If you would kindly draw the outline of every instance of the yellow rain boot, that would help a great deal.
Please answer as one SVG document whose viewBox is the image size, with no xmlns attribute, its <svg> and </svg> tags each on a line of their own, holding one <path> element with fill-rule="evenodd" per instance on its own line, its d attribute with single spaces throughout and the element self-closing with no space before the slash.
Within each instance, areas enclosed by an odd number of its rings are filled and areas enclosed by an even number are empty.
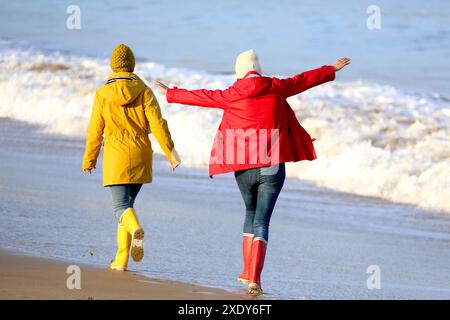
<svg viewBox="0 0 450 320">
<path fill-rule="evenodd" d="M 129 256 L 129 252 L 131 243 L 131 237 L 122 224 L 118 224 L 117 233 L 117 241 L 118 249 L 114 260 L 111 262 L 110 267 L 111 269 L 119 271 L 126 271 Z"/>
<path fill-rule="evenodd" d="M 137 217 L 135 212 L 133 208 L 127 208 L 123 213 L 120 219 L 120 223 L 124 226 L 126 230 L 131 236 L 131 244 L 130 253 L 133 260 L 137 262 L 141 261 L 144 255 L 143 243 L 144 235 L 144 231 L 140 225 Z"/>
</svg>

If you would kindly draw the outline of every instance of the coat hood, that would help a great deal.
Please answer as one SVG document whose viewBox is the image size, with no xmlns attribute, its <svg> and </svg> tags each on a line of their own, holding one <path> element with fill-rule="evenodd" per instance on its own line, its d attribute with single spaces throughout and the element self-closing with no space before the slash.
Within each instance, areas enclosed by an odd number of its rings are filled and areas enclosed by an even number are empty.
<svg viewBox="0 0 450 320">
<path fill-rule="evenodd" d="M 129 104 L 135 100 L 146 87 L 144 83 L 138 76 L 133 73 L 127 72 L 118 72 L 110 75 L 107 79 L 107 83 L 98 90 L 98 94 L 111 103 L 117 105 L 121 105 L 121 106 Z"/>
<path fill-rule="evenodd" d="M 234 83 L 233 87 L 236 91 L 238 93 L 243 97 L 253 97 L 257 96 L 266 91 L 270 88 L 271 84 L 271 79 L 267 77 L 260 76 L 258 77 L 246 78 L 238 80 Z"/>
</svg>

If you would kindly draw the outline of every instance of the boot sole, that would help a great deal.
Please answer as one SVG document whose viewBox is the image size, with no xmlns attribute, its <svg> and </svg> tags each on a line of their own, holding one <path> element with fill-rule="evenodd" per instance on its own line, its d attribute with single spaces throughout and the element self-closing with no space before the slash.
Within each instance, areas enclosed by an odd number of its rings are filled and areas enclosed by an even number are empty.
<svg viewBox="0 0 450 320">
<path fill-rule="evenodd" d="M 126 267 L 114 266 L 110 266 L 111 271 L 112 270 L 119 271 L 126 271 L 127 269 Z"/>
<path fill-rule="evenodd" d="M 144 234 L 145 234 L 143 229 L 138 229 L 133 233 L 132 238 L 131 246 L 130 250 L 130 254 L 134 262 L 139 262 L 143 259 L 144 255 L 144 251 L 143 244 Z"/>
<path fill-rule="evenodd" d="M 249 285 L 249 289 L 248 293 L 253 296 L 258 296 L 264 293 L 261 287 L 256 283 L 250 283 Z"/>
</svg>

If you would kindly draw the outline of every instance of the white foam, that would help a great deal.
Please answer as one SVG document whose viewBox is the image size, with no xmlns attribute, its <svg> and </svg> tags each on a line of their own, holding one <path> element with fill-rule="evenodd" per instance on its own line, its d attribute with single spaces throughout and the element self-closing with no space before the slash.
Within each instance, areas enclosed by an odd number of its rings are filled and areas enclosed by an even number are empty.
<svg viewBox="0 0 450 320">
<path fill-rule="evenodd" d="M 338 81 L 321 86 L 290 99 L 291 104 L 305 128 L 316 138 L 317 161 L 288 165 L 288 175 L 295 178 L 311 180 L 319 185 L 343 191 L 382 198 L 416 205 L 425 208 L 450 212 L 450 123 L 450 104 L 448 100 L 436 95 L 411 94 L 399 91 L 392 87 L 370 84 L 362 82 L 342 83 Z M 46 132 L 78 137 L 84 137 L 95 89 L 103 84 L 109 72 L 108 61 L 57 52 L 47 52 L 8 41 L 0 41 L 0 117 L 6 117 L 41 125 Z M 221 112 L 217 110 L 166 104 L 165 98 L 155 91 L 164 115 L 168 121 L 175 142 L 186 166 L 207 167 L 213 138 L 221 117 Z M 224 88 L 233 82 L 233 76 L 211 74 L 186 69 L 168 68 L 156 63 L 144 62 L 138 64 L 136 72 L 148 82 L 152 79 L 159 78 L 171 85 L 177 85 L 189 88 Z M 68 70 L 52 71 L 36 71 L 35 68 L 46 64 L 68 66 Z M 161 152 L 155 142 L 156 152 Z"/>
</svg>

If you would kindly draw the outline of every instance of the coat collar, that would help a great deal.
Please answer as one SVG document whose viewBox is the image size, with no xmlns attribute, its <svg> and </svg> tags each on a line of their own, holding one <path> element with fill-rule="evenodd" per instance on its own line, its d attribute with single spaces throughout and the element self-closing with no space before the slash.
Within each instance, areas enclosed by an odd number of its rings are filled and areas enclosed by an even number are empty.
<svg viewBox="0 0 450 320">
<path fill-rule="evenodd" d="M 132 72 L 118 72 L 116 73 L 111 73 L 107 78 L 107 80 L 109 80 L 113 78 L 130 77 L 139 79 L 139 77 L 135 74 Z"/>
<path fill-rule="evenodd" d="M 250 71 L 241 79 L 244 79 L 254 77 L 261 77 L 261 74 L 257 73 L 259 72 L 254 71 Z"/>
</svg>

